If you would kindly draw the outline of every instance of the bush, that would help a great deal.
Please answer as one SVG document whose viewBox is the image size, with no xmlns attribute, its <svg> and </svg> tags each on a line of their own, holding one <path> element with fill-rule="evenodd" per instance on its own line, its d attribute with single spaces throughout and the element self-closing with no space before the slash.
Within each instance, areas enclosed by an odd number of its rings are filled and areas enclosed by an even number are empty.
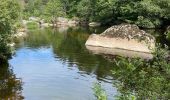
<svg viewBox="0 0 170 100">
<path fill-rule="evenodd" d="M 14 34 L 14 29 L 13 25 L 16 21 L 18 19 L 20 10 L 19 5 L 17 0 L 0 0 L 0 61 L 5 60 L 7 60 L 11 55 L 11 49 L 9 45 L 11 41 L 10 42 L 10 37 L 13 32 Z"/>
<path fill-rule="evenodd" d="M 11 57 L 11 55 L 12 51 L 10 46 L 8 45 L 10 42 L 9 36 L 7 35 L 0 35 L 0 64 L 3 60 L 4 61 Z"/>
<path fill-rule="evenodd" d="M 167 32 L 166 33 L 166 37 L 168 40 L 169 42 L 170 40 L 170 31 L 169 31 Z"/>
<path fill-rule="evenodd" d="M 139 16 L 137 22 L 136 23 L 139 27 L 146 28 L 155 28 L 155 26 L 150 19 L 144 18 L 143 16 Z"/>
<path fill-rule="evenodd" d="M 165 50 L 164 48 L 163 50 L 160 45 L 159 46 L 158 44 L 153 53 L 154 57 L 150 60 L 146 60 L 138 58 L 129 58 L 119 57 L 114 60 L 116 67 L 114 66 L 113 71 L 112 69 L 113 77 L 116 79 L 113 84 L 116 87 L 120 94 L 115 97 L 119 100 L 136 100 L 134 99 L 141 100 L 166 100 L 170 98 L 170 80 L 169 82 L 170 74 L 170 63 L 167 58 L 168 51 L 166 46 Z"/>
<path fill-rule="evenodd" d="M 16 29 L 20 29 L 24 28 L 24 25 L 20 22 L 16 22 L 14 26 L 15 26 Z"/>
<path fill-rule="evenodd" d="M 107 100 L 107 96 L 105 90 L 104 92 L 104 88 L 103 90 L 101 84 L 97 83 L 95 83 L 94 86 L 93 90 L 97 99 L 98 100 Z"/>
</svg>

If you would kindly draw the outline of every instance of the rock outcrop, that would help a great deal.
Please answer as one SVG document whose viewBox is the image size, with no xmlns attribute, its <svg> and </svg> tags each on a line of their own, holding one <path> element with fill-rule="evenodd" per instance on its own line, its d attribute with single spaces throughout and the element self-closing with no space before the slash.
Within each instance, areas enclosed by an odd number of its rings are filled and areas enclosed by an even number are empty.
<svg viewBox="0 0 170 100">
<path fill-rule="evenodd" d="M 109 28 L 101 34 L 98 34 L 100 35 L 94 34 L 90 35 L 90 36 L 86 42 L 86 46 L 91 46 L 107 48 L 128 50 L 137 52 L 150 53 L 153 51 L 151 50 L 155 48 L 155 38 L 151 35 L 142 30 L 141 30 L 137 27 L 139 26 L 127 24 L 122 24 L 120 25 L 116 25 Z"/>
</svg>

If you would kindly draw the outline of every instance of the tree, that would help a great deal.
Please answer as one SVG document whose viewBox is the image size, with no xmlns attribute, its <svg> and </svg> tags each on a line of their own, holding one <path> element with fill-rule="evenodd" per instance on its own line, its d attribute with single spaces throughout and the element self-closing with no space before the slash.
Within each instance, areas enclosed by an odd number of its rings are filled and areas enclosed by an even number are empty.
<svg viewBox="0 0 170 100">
<path fill-rule="evenodd" d="M 93 0 L 81 0 L 78 4 L 77 6 L 77 10 L 78 16 L 87 22 L 88 20 L 89 22 L 90 16 L 92 16 L 92 13 L 94 9 L 93 10 L 92 5 L 91 1 Z"/>
<path fill-rule="evenodd" d="M 61 0 L 50 0 L 47 4 L 45 10 L 45 15 L 54 22 L 56 22 L 57 18 L 57 17 L 65 15 L 64 14 L 64 10 L 62 5 L 60 1 Z"/>
<path fill-rule="evenodd" d="M 115 87 L 116 87 L 119 94 L 115 96 L 116 98 L 116 100 L 159 100 L 168 100 L 166 99 L 170 98 L 170 87 L 169 89 L 170 83 L 169 79 L 170 73 L 170 63 L 166 57 L 166 56 L 168 53 L 168 49 L 162 49 L 160 45 L 157 45 L 153 53 L 153 59 L 147 60 L 142 59 L 138 58 L 129 58 L 119 57 L 112 59 L 116 66 L 117 67 L 114 66 L 112 71 L 114 79 L 115 79 L 113 85 Z M 99 97 L 103 97 L 103 91 L 101 88 L 100 84 L 98 85 L 97 83 L 97 88 L 95 85 L 95 90 L 94 92 L 96 96 L 100 100 Z M 105 93 L 104 97 L 106 95 Z M 101 99 L 104 100 L 106 99 Z"/>
<path fill-rule="evenodd" d="M 19 15 L 20 9 L 18 2 L 15 0 L 0 0 L 1 4 L 0 2 L 0 59 L 7 59 L 10 56 L 11 52 L 10 47 L 8 45 L 10 41 L 10 39 L 9 38 L 12 33 L 14 33 L 13 29 L 14 30 L 13 24 L 16 22 L 16 18 L 17 20 Z M 1 61 L 3 60 L 0 60 Z"/>
<path fill-rule="evenodd" d="M 56 8 L 58 15 L 61 11 L 63 16 L 72 17 L 78 17 L 86 21 L 98 21 L 102 23 L 103 24 L 111 24 L 111 25 L 119 23 L 127 23 L 136 24 L 141 27 L 146 28 L 159 28 L 168 24 L 169 24 L 170 18 L 170 0 L 25 0 L 27 4 L 26 11 L 24 12 L 28 12 L 31 14 L 38 16 L 44 14 L 43 10 L 42 10 L 46 5 L 45 9 L 48 13 L 44 15 L 49 17 L 54 14 L 55 10 L 54 8 Z"/>
<path fill-rule="evenodd" d="M 43 13 L 43 4 L 42 0 L 30 0 L 26 1 L 28 2 L 26 6 L 25 11 L 26 13 L 27 11 L 28 15 L 33 16 L 37 16 L 38 17 L 42 15 Z"/>
<path fill-rule="evenodd" d="M 118 0 L 97 0 L 95 4 L 97 4 L 95 6 L 95 10 L 93 20 L 95 21 L 99 21 L 103 23 L 104 24 L 112 21 L 113 20 L 115 16 L 114 17 L 115 2 Z"/>
</svg>

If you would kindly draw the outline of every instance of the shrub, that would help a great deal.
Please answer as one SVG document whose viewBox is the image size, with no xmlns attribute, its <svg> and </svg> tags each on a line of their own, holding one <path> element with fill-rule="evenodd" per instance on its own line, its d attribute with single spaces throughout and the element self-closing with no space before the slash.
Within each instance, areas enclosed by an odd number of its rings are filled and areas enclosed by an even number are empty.
<svg viewBox="0 0 170 100">
<path fill-rule="evenodd" d="M 149 19 L 147 18 L 142 17 L 144 16 L 138 16 L 138 19 L 136 23 L 139 27 L 146 28 L 155 28 L 156 27 L 153 22 Z"/>
<path fill-rule="evenodd" d="M 116 79 L 113 84 L 116 87 L 120 94 L 115 97 L 119 100 L 136 100 L 134 99 L 141 100 L 168 100 L 166 99 L 170 98 L 170 80 L 169 82 L 170 76 L 170 63 L 167 58 L 168 51 L 167 47 L 164 49 L 162 49 L 160 45 L 159 46 L 158 44 L 153 53 L 154 57 L 150 60 L 146 60 L 138 58 L 129 58 L 119 57 L 114 60 L 115 65 L 116 63 L 116 67 L 114 67 L 112 71 L 114 79 L 115 78 Z"/>
<path fill-rule="evenodd" d="M 98 100 L 107 100 L 107 96 L 105 90 L 104 92 L 104 88 L 103 90 L 101 84 L 97 83 L 95 83 L 94 86 L 93 90 L 97 99 Z"/>
</svg>

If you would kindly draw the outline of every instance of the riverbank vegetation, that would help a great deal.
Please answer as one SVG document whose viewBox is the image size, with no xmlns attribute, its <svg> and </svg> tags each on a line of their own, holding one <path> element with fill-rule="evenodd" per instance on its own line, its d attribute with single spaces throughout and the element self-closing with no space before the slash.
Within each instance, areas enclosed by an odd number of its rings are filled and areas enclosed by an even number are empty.
<svg viewBox="0 0 170 100">
<path fill-rule="evenodd" d="M 15 33 L 14 27 L 13 25 L 17 20 L 20 14 L 19 11 L 20 13 L 20 8 L 19 4 L 17 0 L 0 0 L 0 62 L 6 60 L 10 57 L 11 53 L 11 47 L 9 46 L 11 38 L 10 40 L 10 38 L 11 34 Z"/>
<path fill-rule="evenodd" d="M 34 25 L 34 21 L 29 23 L 27 23 L 28 28 L 34 29 L 39 27 L 37 23 L 41 24 L 42 23 L 37 21 L 44 19 L 43 21 L 55 24 L 58 17 L 62 17 L 79 20 L 86 23 L 93 22 L 101 22 L 103 26 L 104 25 L 110 25 L 122 23 L 127 23 L 136 24 L 141 27 L 146 28 L 159 28 L 167 26 L 170 19 L 170 13 L 168 9 L 170 4 L 170 1 L 166 0 L 161 1 L 155 0 L 141 0 L 135 1 L 127 0 L 123 2 L 119 0 L 13 0 L 9 0 L 5 1 L 2 1 L 1 6 L 1 17 L 0 21 L 1 27 L 0 43 L 3 45 L 0 45 L 1 51 L 0 58 L 7 59 L 11 52 L 10 47 L 6 44 L 10 44 L 10 36 L 8 36 L 12 33 L 15 33 L 14 28 L 17 27 L 23 27 L 23 23 L 18 21 L 18 17 L 20 20 L 24 19 L 28 19 L 32 17 L 32 20 L 36 20 Z M 167 37 L 169 37 L 169 32 L 167 32 Z M 21 24 L 16 24 L 14 25 L 16 22 Z M 50 25 L 52 24 L 48 24 L 46 25 Z"/>
<path fill-rule="evenodd" d="M 32 16 L 41 17 L 47 19 L 47 18 L 56 19 L 56 17 L 62 17 L 73 18 L 75 17 L 80 18 L 81 21 L 93 22 L 93 21 L 97 22 L 101 22 L 104 25 L 111 25 L 121 23 L 127 23 L 136 24 L 141 27 L 146 28 L 160 28 L 169 25 L 170 17 L 170 13 L 168 9 L 170 9 L 170 1 L 168 0 L 136 0 L 138 1 L 130 0 L 123 0 L 125 1 L 119 0 L 25 0 L 24 9 L 23 8 L 24 15 L 25 17 Z"/>
<path fill-rule="evenodd" d="M 39 27 L 38 23 L 34 22 L 28 22 L 26 25 L 28 30 L 29 28 L 30 30 L 33 29 L 37 29 Z"/>
<path fill-rule="evenodd" d="M 154 55 L 153 59 L 147 61 L 139 58 L 127 58 L 119 57 L 115 59 L 112 59 L 113 62 L 116 63 L 116 68 L 113 68 L 112 73 L 115 79 L 113 86 L 117 88 L 119 93 L 120 94 L 115 97 L 119 100 L 147 100 L 145 99 L 154 100 L 159 100 L 157 99 L 164 100 L 170 98 L 170 80 L 169 82 L 170 74 L 170 63 L 166 57 L 167 57 L 168 50 L 166 49 L 161 49 L 160 45 L 159 44 L 155 50 L 154 49 L 153 55 Z M 101 97 L 102 95 L 95 91 L 94 92 L 96 93 L 97 97 Z M 101 91 L 102 86 L 98 88 L 96 85 L 95 88 L 99 91 Z M 98 100 L 102 100 L 100 99 L 98 98 Z M 104 100 L 106 99 L 101 99 Z"/>
</svg>

